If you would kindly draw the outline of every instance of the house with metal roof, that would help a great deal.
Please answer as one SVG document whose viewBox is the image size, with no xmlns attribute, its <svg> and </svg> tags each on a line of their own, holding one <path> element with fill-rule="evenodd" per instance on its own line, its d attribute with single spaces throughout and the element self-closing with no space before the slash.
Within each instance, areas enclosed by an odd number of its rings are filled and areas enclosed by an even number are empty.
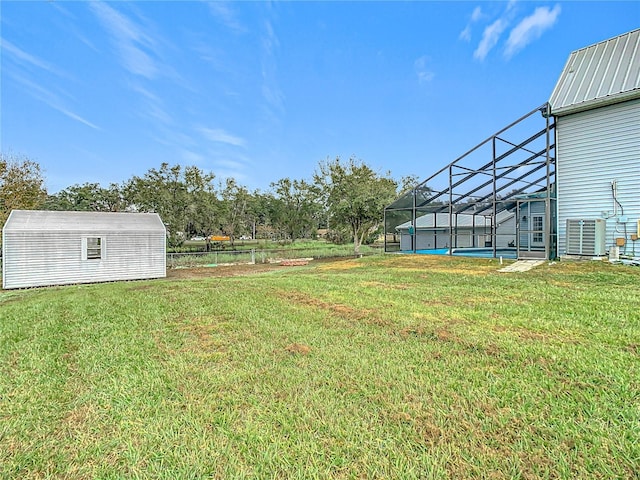
<svg viewBox="0 0 640 480">
<path fill-rule="evenodd" d="M 621 253 L 632 253 L 640 231 L 640 29 L 575 51 L 571 53 L 549 100 L 549 112 L 556 120 L 557 160 L 556 164 L 558 251 L 560 255 L 602 255 L 617 247 Z"/>
<path fill-rule="evenodd" d="M 158 214 L 152 213 L 117 213 L 13 210 L 4 225 L 2 246 L 3 260 L 2 276 L 4 289 L 57 285 L 157 278 L 166 277 L 166 229 Z"/>
<path fill-rule="evenodd" d="M 550 100 L 486 139 L 405 193 L 385 208 L 385 251 L 422 252 L 423 240 L 428 242 L 429 248 L 437 250 L 441 245 L 452 246 L 446 253 L 455 254 L 464 248 L 478 249 L 481 242 L 476 227 L 484 222 L 485 255 L 499 256 L 506 238 L 515 238 L 515 257 L 548 259 L 570 255 L 593 257 L 619 253 L 633 255 L 640 250 L 640 86 L 640 29 L 572 52 L 553 90 Z M 512 232 L 505 232 L 506 223 L 499 221 L 505 210 L 515 214 Z M 421 230 L 420 223 L 431 217 L 435 221 Z M 439 231 L 438 235 L 419 238 L 428 230 Z"/>
<path fill-rule="evenodd" d="M 448 213 L 440 212 L 432 212 L 417 217 L 415 222 L 408 221 L 395 228 L 400 236 L 400 250 L 405 251 L 437 250 L 451 248 L 470 248 L 485 249 L 487 244 L 491 242 L 492 225 L 490 217 L 463 213 L 455 214 L 450 217 Z M 497 248 L 515 247 L 515 214 L 507 209 L 497 213 Z M 452 239 L 449 233 L 452 228 L 451 224 L 456 230 L 456 235 Z"/>
</svg>

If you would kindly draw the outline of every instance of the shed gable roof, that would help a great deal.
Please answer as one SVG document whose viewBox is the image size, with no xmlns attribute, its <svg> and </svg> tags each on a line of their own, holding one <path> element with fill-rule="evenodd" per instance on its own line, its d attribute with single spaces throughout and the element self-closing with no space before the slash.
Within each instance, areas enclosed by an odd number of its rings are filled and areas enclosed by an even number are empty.
<svg viewBox="0 0 640 480">
<path fill-rule="evenodd" d="M 551 95 L 549 102 L 552 115 L 564 115 L 640 97 L 640 28 L 607 40 L 572 52 Z"/>
<path fill-rule="evenodd" d="M 50 232 L 54 231 L 85 232 L 95 231 L 100 232 L 108 231 L 113 232 L 165 232 L 165 227 L 157 213 L 94 212 L 61 211 L 13 210 L 8 218 L 4 228 L 4 232 Z"/>
</svg>

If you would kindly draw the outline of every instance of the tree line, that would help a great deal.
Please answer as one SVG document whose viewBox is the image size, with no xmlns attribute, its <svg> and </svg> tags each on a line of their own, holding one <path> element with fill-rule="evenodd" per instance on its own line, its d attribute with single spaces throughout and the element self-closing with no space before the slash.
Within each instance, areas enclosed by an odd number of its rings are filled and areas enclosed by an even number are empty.
<svg viewBox="0 0 640 480">
<path fill-rule="evenodd" d="M 270 191 L 250 191 L 231 177 L 217 182 L 214 174 L 193 166 L 162 164 L 157 168 L 151 168 L 143 176 L 135 176 L 119 184 L 113 183 L 106 187 L 96 183 L 75 184 L 51 195 L 47 194 L 40 166 L 30 158 L 13 154 L 0 154 L 0 223 L 4 224 L 12 209 L 36 209 L 70 211 L 130 212 L 157 212 L 166 226 L 169 247 L 178 247 L 192 237 L 228 236 L 232 244 L 240 237 L 268 238 L 293 242 L 298 239 L 315 237 L 319 229 L 325 229 L 328 239 L 337 243 L 353 242 L 356 254 L 362 244 L 370 241 L 381 231 L 384 207 L 417 181 L 412 175 L 396 181 L 389 172 L 380 175 L 364 162 L 353 157 L 345 161 L 337 158 L 320 162 L 310 179 L 284 178 L 270 184 Z"/>
</svg>

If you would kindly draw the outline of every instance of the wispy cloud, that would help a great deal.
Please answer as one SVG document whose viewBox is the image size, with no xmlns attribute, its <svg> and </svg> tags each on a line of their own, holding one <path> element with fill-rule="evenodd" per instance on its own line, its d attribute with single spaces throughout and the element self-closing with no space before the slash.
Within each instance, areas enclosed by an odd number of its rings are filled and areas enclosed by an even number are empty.
<svg viewBox="0 0 640 480">
<path fill-rule="evenodd" d="M 53 109 L 64 115 L 93 129 L 100 130 L 98 126 L 73 111 L 66 103 L 61 96 L 35 82 L 28 77 L 29 70 L 33 70 L 34 67 L 49 74 L 66 79 L 71 78 L 68 74 L 46 61 L 21 49 L 5 39 L 1 39 L 1 48 L 13 62 L 17 68 L 9 70 L 6 74 L 14 80 L 17 84 L 21 85 L 28 94 L 34 98 L 44 103 Z M 73 100 L 73 96 L 65 92 L 60 92 L 68 99 Z"/>
<path fill-rule="evenodd" d="M 239 161 L 225 158 L 220 158 L 215 161 L 214 164 L 226 170 L 241 171 L 245 169 L 245 164 Z"/>
<path fill-rule="evenodd" d="M 542 34 L 556 23 L 561 11 L 561 7 L 558 3 L 553 9 L 547 6 L 535 8 L 533 13 L 521 19 L 510 32 L 508 37 L 504 44 L 504 55 L 507 60 L 531 43 L 538 39 Z M 480 41 L 473 54 L 476 60 L 483 61 L 492 50 L 498 45 L 503 34 L 515 20 L 521 10 L 515 0 L 510 0 L 501 15 L 485 27 Z M 471 21 L 460 35 L 460 39 L 471 40 L 471 24 L 488 17 L 477 6 L 471 16 Z"/>
<path fill-rule="evenodd" d="M 143 28 L 128 17 L 102 2 L 91 2 L 90 5 L 94 13 L 107 31 L 109 32 L 119 54 L 121 61 L 126 69 L 132 73 L 150 79 L 156 78 L 160 72 L 154 51 L 156 42 Z"/>
<path fill-rule="evenodd" d="M 198 129 L 203 136 L 207 139 L 213 142 L 227 144 L 240 147 L 245 147 L 246 141 L 242 138 L 231 134 L 222 129 L 214 129 L 203 127 L 199 127 Z"/>
<path fill-rule="evenodd" d="M 472 13 L 471 17 L 471 21 L 474 22 L 475 22 L 481 19 L 483 15 L 482 10 L 480 6 L 477 6 Z"/>
<path fill-rule="evenodd" d="M 278 111 L 282 111 L 284 107 L 283 101 L 284 97 L 278 85 L 277 78 L 277 64 L 275 60 L 275 51 L 279 46 L 279 41 L 272 24 L 269 20 L 264 23 L 264 32 L 261 37 L 262 58 L 261 61 L 262 87 L 262 94 L 270 109 L 274 109 Z"/>
<path fill-rule="evenodd" d="M 237 33 L 246 33 L 248 30 L 237 18 L 235 11 L 234 11 L 230 2 L 218 1 L 208 2 L 209 10 L 214 18 L 231 30 Z"/>
<path fill-rule="evenodd" d="M 463 31 L 459 34 L 459 38 L 466 41 L 471 41 L 471 36 L 472 24 L 477 22 L 482 19 L 484 15 L 480 6 L 476 6 L 471 15 L 470 20 Z"/>
<path fill-rule="evenodd" d="M 66 78 L 70 77 L 66 73 L 42 59 L 26 52 L 5 39 L 1 39 L 1 43 L 2 49 L 12 57 L 14 61 L 24 66 L 26 65 L 33 66 L 46 71 L 52 74 Z"/>
<path fill-rule="evenodd" d="M 130 88 L 136 93 L 138 94 L 142 105 L 137 111 L 141 117 L 156 121 L 165 126 L 172 126 L 174 121 L 170 114 L 165 109 L 162 99 L 146 88 L 136 83 L 133 83 Z"/>
<path fill-rule="evenodd" d="M 504 18 L 499 18 L 484 29 L 482 38 L 473 55 L 476 59 L 481 61 L 485 59 L 487 55 L 496 45 L 501 35 L 508 25 L 508 21 Z"/>
<path fill-rule="evenodd" d="M 64 19 L 64 28 L 77 37 L 81 42 L 94 51 L 99 52 L 96 47 L 85 35 L 81 33 L 77 26 L 81 23 L 76 15 L 70 12 L 67 8 L 63 7 L 59 1 L 50 1 L 46 3 L 56 10 Z"/>
<path fill-rule="evenodd" d="M 221 52 L 220 47 L 212 45 L 211 42 L 203 38 L 196 38 L 193 42 L 191 47 L 197 54 L 201 60 L 213 66 L 216 70 L 225 71 L 228 67 L 225 63 L 222 58 L 223 57 Z"/>
<path fill-rule="evenodd" d="M 172 148 L 180 150 L 188 147 L 193 148 L 198 144 L 191 136 L 179 131 L 174 127 L 165 126 L 161 124 L 157 128 L 147 132 L 149 138 L 162 145 Z"/>
<path fill-rule="evenodd" d="M 414 68 L 419 80 L 419 83 L 429 82 L 435 77 L 435 73 L 428 68 L 427 69 L 430 58 L 427 56 L 422 56 L 414 61 Z"/>
<path fill-rule="evenodd" d="M 532 42 L 536 40 L 547 30 L 555 24 L 561 12 L 561 7 L 558 3 L 552 10 L 548 7 L 537 7 L 532 14 L 526 17 L 511 31 L 506 43 L 505 52 L 505 56 L 509 58 Z"/>
<path fill-rule="evenodd" d="M 85 125 L 97 130 L 102 130 L 98 126 L 69 110 L 68 110 L 62 106 L 58 105 L 50 104 L 51 107 L 57 110 L 72 119 L 84 124 Z"/>
<path fill-rule="evenodd" d="M 202 155 L 190 150 L 182 149 L 180 151 L 180 157 L 184 160 L 186 164 L 190 165 L 202 163 L 205 157 Z"/>
<path fill-rule="evenodd" d="M 19 75 L 15 73 L 8 74 L 17 82 L 23 85 L 28 93 L 33 97 L 49 106 L 51 108 L 76 121 L 96 130 L 101 130 L 101 128 L 88 120 L 72 111 L 58 95 L 25 77 Z"/>
<path fill-rule="evenodd" d="M 461 39 L 466 41 L 470 41 L 471 39 L 471 26 L 469 25 L 467 25 L 464 30 L 460 32 L 459 37 Z"/>
</svg>

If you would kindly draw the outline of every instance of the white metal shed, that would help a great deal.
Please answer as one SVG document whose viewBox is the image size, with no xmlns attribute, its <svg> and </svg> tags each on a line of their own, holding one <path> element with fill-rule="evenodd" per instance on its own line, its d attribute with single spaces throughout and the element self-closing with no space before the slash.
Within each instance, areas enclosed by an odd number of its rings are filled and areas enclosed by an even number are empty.
<svg viewBox="0 0 640 480">
<path fill-rule="evenodd" d="M 567 223 L 576 221 L 605 222 L 607 232 L 601 239 L 607 243 L 598 252 L 623 243 L 622 250 L 634 251 L 633 236 L 640 235 L 640 147 L 640 28 L 571 53 L 549 101 L 551 114 L 556 117 L 557 153 L 557 225 L 559 254 L 571 253 L 567 248 Z"/>
<path fill-rule="evenodd" d="M 3 289 L 82 283 L 159 278 L 166 276 L 166 228 L 157 213 L 117 213 L 13 210 L 3 228 L 3 270 Z"/>
</svg>

